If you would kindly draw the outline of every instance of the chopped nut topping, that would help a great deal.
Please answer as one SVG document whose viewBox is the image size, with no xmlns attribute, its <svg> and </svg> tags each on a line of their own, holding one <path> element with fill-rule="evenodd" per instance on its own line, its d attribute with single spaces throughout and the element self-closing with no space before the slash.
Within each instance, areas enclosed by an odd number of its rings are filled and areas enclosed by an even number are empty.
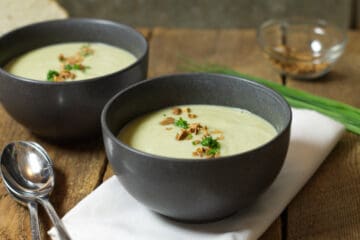
<svg viewBox="0 0 360 240">
<path fill-rule="evenodd" d="M 186 130 L 185 129 L 181 129 L 180 132 L 179 131 L 176 135 L 176 140 L 180 140 L 178 141 L 184 140 L 187 136 L 188 134 Z"/>
<path fill-rule="evenodd" d="M 63 55 L 65 54 L 59 54 L 58 59 L 60 62 L 60 70 L 58 71 L 52 69 L 48 71 L 47 76 L 47 80 L 50 81 L 60 82 L 61 81 L 65 81 L 69 79 L 75 79 L 76 75 L 70 71 L 76 70 L 85 72 L 84 71 L 89 68 L 91 68 L 89 66 L 85 66 L 81 63 L 84 61 L 84 58 L 94 53 L 94 50 L 90 48 L 90 47 L 89 43 L 88 45 L 82 46 L 79 52 L 78 52 L 74 55 L 67 57 Z"/>
<path fill-rule="evenodd" d="M 195 156 L 199 156 L 199 153 L 195 151 L 191 153 L 193 154 L 191 155 Z"/>
<path fill-rule="evenodd" d="M 173 124 L 175 121 L 175 119 L 171 117 L 168 117 L 164 119 L 160 122 L 160 125 L 166 125 Z"/>
<path fill-rule="evenodd" d="M 164 118 L 159 124 L 164 125 L 174 124 L 174 127 L 180 130 L 176 134 L 175 139 L 179 141 L 186 140 L 192 140 L 195 135 L 200 135 L 201 141 L 198 136 L 197 139 L 191 141 L 192 145 L 199 145 L 196 149 L 192 154 L 193 156 L 203 158 L 216 158 L 220 156 L 220 152 L 221 144 L 216 140 L 223 140 L 224 138 L 223 132 L 221 130 L 213 129 L 209 130 L 207 126 L 203 126 L 199 123 L 190 123 L 181 117 L 177 120 L 171 117 L 166 117 L 166 113 L 162 115 L 167 118 Z M 190 108 L 184 107 L 185 108 L 174 107 L 171 112 L 175 115 L 181 115 L 184 111 L 190 119 L 197 118 L 197 115 L 191 112 Z M 173 127 L 167 127 L 164 129 L 169 130 L 173 129 Z M 216 139 L 212 134 L 218 134 Z"/>
<path fill-rule="evenodd" d="M 217 140 L 223 140 L 224 139 L 224 135 L 220 135 L 220 136 L 215 139 Z"/>
<path fill-rule="evenodd" d="M 206 153 L 207 149 L 203 147 L 200 147 L 196 149 L 192 154 L 195 156 L 203 157 L 204 153 Z"/>
<path fill-rule="evenodd" d="M 63 58 L 64 60 L 62 61 L 68 63 L 66 64 L 71 64 L 71 65 L 75 64 L 79 64 L 83 62 L 83 60 L 84 60 L 82 56 L 78 55 L 74 55 L 76 56 L 64 57 Z"/>
<path fill-rule="evenodd" d="M 53 77 L 55 78 L 53 79 L 55 82 L 59 82 L 64 81 L 67 79 L 75 79 L 76 75 L 75 74 L 70 72 L 71 71 L 63 70 L 61 71 L 60 71 L 58 75 Z"/>
<path fill-rule="evenodd" d="M 174 115 L 179 115 L 183 112 L 182 111 L 181 109 L 176 107 L 175 109 L 174 107 L 172 111 Z"/>
<path fill-rule="evenodd" d="M 205 138 L 206 137 L 210 136 L 209 132 L 207 131 L 209 130 L 204 129 L 203 137 Z"/>
<path fill-rule="evenodd" d="M 196 136 L 199 132 L 199 130 L 203 127 L 198 123 L 192 123 L 191 125 L 190 123 L 189 130 L 190 132 L 195 134 Z"/>
<path fill-rule="evenodd" d="M 89 44 L 82 46 L 79 53 L 82 56 L 86 56 L 84 57 L 94 54 L 94 50 L 91 48 Z"/>
<path fill-rule="evenodd" d="M 218 131 L 217 129 L 210 132 L 212 134 L 222 134 L 223 132 L 219 130 Z"/>
<path fill-rule="evenodd" d="M 65 58 L 63 54 L 60 54 L 58 58 L 60 62 L 61 60 L 61 62 L 65 61 L 66 58 Z"/>
<path fill-rule="evenodd" d="M 189 113 L 188 116 L 188 117 L 192 119 L 197 117 L 197 115 Z"/>
</svg>

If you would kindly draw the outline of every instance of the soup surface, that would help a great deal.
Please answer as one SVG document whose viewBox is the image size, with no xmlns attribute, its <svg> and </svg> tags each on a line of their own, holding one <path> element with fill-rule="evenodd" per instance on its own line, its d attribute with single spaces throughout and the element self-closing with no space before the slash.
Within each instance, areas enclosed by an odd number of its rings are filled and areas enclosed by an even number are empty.
<svg viewBox="0 0 360 240">
<path fill-rule="evenodd" d="M 149 113 L 139 117 L 129 122 L 119 133 L 119 139 L 128 145 L 138 150 L 155 155 L 178 158 L 208 158 L 231 155 L 247 151 L 255 148 L 271 140 L 277 133 L 274 127 L 264 119 L 248 111 L 236 108 L 211 105 L 188 105 L 184 106 L 172 107 Z"/>
<path fill-rule="evenodd" d="M 26 53 L 12 60 L 4 69 L 15 75 L 31 79 L 38 80 L 52 81 L 56 82 L 88 79 L 112 73 L 118 71 L 127 67 L 136 61 L 136 57 L 132 54 L 124 49 L 101 43 L 88 43 L 75 42 L 71 43 L 64 43 L 51 45 L 36 49 Z"/>
</svg>

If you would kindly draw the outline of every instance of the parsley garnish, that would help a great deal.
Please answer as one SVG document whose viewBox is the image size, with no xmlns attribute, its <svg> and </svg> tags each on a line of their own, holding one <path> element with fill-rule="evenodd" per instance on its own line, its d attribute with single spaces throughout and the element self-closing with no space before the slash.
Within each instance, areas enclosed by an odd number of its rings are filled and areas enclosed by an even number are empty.
<svg viewBox="0 0 360 240">
<path fill-rule="evenodd" d="M 217 155 L 215 154 L 219 153 L 220 149 L 218 148 L 212 148 L 214 149 L 210 149 L 207 151 L 207 155 Z"/>
<path fill-rule="evenodd" d="M 220 148 L 220 144 L 215 138 L 214 140 L 211 136 L 207 136 L 209 137 L 205 137 L 201 142 L 201 145 L 204 146 L 211 148 L 211 150 L 216 150 L 214 149 L 219 150 Z"/>
<path fill-rule="evenodd" d="M 175 123 L 175 125 L 184 129 L 187 129 L 188 128 L 188 124 L 186 120 L 185 120 L 180 117 Z"/>
<path fill-rule="evenodd" d="M 89 66 L 85 66 L 78 64 L 66 64 L 64 67 L 65 70 L 69 71 L 74 70 L 84 71 L 89 68 L 90 68 Z"/>
<path fill-rule="evenodd" d="M 49 70 L 47 74 L 47 80 L 49 81 L 53 81 L 55 76 L 59 76 L 59 72 L 58 72 L 54 70 Z"/>
</svg>

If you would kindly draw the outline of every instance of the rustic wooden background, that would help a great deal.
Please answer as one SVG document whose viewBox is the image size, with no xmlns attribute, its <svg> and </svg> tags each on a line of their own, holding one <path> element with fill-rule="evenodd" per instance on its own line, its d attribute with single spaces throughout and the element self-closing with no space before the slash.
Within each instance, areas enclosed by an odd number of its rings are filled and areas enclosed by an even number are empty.
<svg viewBox="0 0 360 240">
<path fill-rule="evenodd" d="M 203 28 L 253 28 L 257 26 L 266 19 L 275 17 L 298 16 L 321 18 L 331 21 L 345 28 L 358 28 L 360 25 L 359 17 L 360 11 L 360 0 L 263 0 L 259 1 L 249 0 L 154 0 L 83 0 L 79 1 L 69 0 L 58 0 L 67 10 L 71 16 L 78 17 L 95 17 L 109 19 L 119 21 L 137 27 L 160 27 Z"/>
<path fill-rule="evenodd" d="M 360 137 L 347 132 L 333 151 L 312 178 L 262 237 L 261 240 L 339 240 L 356 240 L 360 238 Z M 224 64 L 234 68 L 244 73 L 250 74 L 280 82 L 279 76 L 273 71 L 257 45 L 255 39 L 255 30 L 203 30 L 162 28 L 140 29 L 150 42 L 150 54 L 149 77 L 180 71 L 176 68 L 181 62 L 178 55 L 184 55 L 200 61 L 207 61 Z M 49 153 L 55 164 L 56 178 L 56 187 L 50 199 L 61 217 L 83 198 L 90 193 L 106 179 L 112 175 L 112 171 L 106 159 L 101 141 L 91 144 L 63 145 L 55 145 L 38 138 L 12 120 L 10 116 L 0 106 L 0 146 L 4 146 L 8 142 L 14 140 L 34 140 L 42 144 Z M 332 71 L 325 77 L 316 81 L 297 81 L 290 79 L 288 85 L 324 96 L 330 97 L 360 107 L 360 86 L 359 82 L 360 70 L 360 32 L 349 32 L 349 44 L 344 55 Z M 27 209 L 16 203 L 7 193 L 0 180 L 0 239 L 30 239 L 30 229 Z M 43 240 L 48 238 L 44 232 L 52 226 L 44 212 L 40 207 L 40 215 Z"/>
<path fill-rule="evenodd" d="M 186 56 L 196 60 L 218 63 L 232 67 L 242 72 L 280 82 L 279 75 L 272 69 L 262 54 L 256 42 L 254 29 L 238 29 L 242 27 L 254 27 L 262 18 L 260 8 L 256 4 L 262 4 L 264 11 L 283 12 L 290 12 L 286 9 L 293 4 L 300 7 L 294 8 L 305 12 L 309 5 L 299 6 L 304 2 L 311 2 L 309 15 L 320 14 L 336 15 L 333 20 L 346 27 L 356 28 L 359 24 L 357 13 L 360 8 L 359 0 L 298 1 L 292 0 L 253 1 L 249 0 L 238 1 L 236 6 L 232 0 L 217 1 L 213 0 L 186 0 L 182 1 L 170 0 L 117 0 L 105 0 L 101 1 L 91 0 L 74 1 L 60 0 L 72 16 L 101 17 L 121 21 L 132 25 L 149 26 L 140 30 L 148 39 L 150 47 L 149 77 L 181 71 L 177 67 L 181 62 L 180 56 Z M 360 137 L 347 132 L 315 174 L 261 238 L 261 240 L 356 240 L 360 238 Z M 106 159 L 101 141 L 91 143 L 72 145 L 55 145 L 36 137 L 12 119 L 0 105 L 0 146 L 4 146 L 7 142 L 15 140 L 33 140 L 39 142 L 49 153 L 55 164 L 56 184 L 51 200 L 61 217 L 109 177 L 113 175 Z M 360 31 L 349 31 L 349 42 L 344 55 L 327 76 L 315 81 L 297 81 L 290 79 L 287 85 L 342 101 L 360 108 Z M 31 239 L 28 210 L 19 205 L 9 196 L 0 180 L 0 240 L 21 239 Z M 44 211 L 40 208 L 42 239 L 49 239 L 46 234 L 51 225 Z M 189 21 L 180 21 L 181 17 L 169 15 L 180 14 L 190 9 Z M 156 10 L 149 12 L 143 10 L 151 7 Z M 157 24 L 161 26 L 174 26 L 172 27 L 150 27 Z M 207 19 L 206 8 L 210 17 L 218 20 Z M 228 9 L 233 7 L 235 11 L 230 13 Z M 199 28 L 219 28 L 209 30 Z M 219 6 L 214 4 L 221 3 L 226 5 Z M 258 13 L 259 17 L 251 18 Z M 182 29 L 176 27 L 187 27 Z"/>
</svg>

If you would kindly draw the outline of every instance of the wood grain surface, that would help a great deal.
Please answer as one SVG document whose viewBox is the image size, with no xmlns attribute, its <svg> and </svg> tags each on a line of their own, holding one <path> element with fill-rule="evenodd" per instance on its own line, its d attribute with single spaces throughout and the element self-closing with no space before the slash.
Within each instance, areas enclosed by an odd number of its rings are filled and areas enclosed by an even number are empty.
<svg viewBox="0 0 360 240">
<path fill-rule="evenodd" d="M 360 239 L 360 137 L 353 134 L 347 133 L 313 177 L 295 198 L 284 212 L 271 226 L 260 240 L 334 239 Z M 279 82 L 279 75 L 273 71 L 257 46 L 254 30 L 197 30 L 156 28 L 152 30 L 141 29 L 142 33 L 146 36 L 150 44 L 149 78 L 155 77 L 160 75 L 183 71 L 179 67 L 186 57 L 202 62 L 211 62 L 226 65 L 245 73 Z M 85 196 L 95 189 L 101 182 L 110 177 L 113 173 L 106 160 L 101 141 L 92 143 L 59 145 L 47 142 L 34 136 L 13 120 L 1 107 L 0 112 L 0 146 L 4 146 L 7 142 L 15 140 L 35 140 L 44 146 L 54 161 L 56 172 L 56 187 L 50 199 L 58 213 L 62 216 Z M 360 83 L 360 44 L 355 40 L 360 38 L 360 32 L 353 32 L 349 34 L 350 39 L 346 53 L 335 67 L 333 71 L 322 79 L 314 81 L 303 81 L 289 80 L 287 85 L 343 101 L 360 107 L 359 97 Z M 0 183 L 0 239 L 30 239 L 29 215 L 26 209 L 15 202 L 7 193 L 2 183 Z M 40 215 L 43 240 L 48 238 L 44 232 L 52 226 L 42 210 Z"/>
<path fill-rule="evenodd" d="M 351 240 L 360 239 L 360 137 L 350 133 L 346 133 L 336 147 L 306 186 L 291 203 L 288 208 L 288 225 L 287 230 L 288 239 L 326 240 L 339 239 L 347 239 Z M 360 108 L 360 43 L 358 40 L 360 36 L 360 32 L 350 32 L 348 35 L 349 39 L 349 43 L 343 56 L 330 73 L 321 79 L 309 82 L 305 81 L 293 80 L 288 81 L 288 86 L 299 88 L 319 95 L 336 99 Z"/>
</svg>

